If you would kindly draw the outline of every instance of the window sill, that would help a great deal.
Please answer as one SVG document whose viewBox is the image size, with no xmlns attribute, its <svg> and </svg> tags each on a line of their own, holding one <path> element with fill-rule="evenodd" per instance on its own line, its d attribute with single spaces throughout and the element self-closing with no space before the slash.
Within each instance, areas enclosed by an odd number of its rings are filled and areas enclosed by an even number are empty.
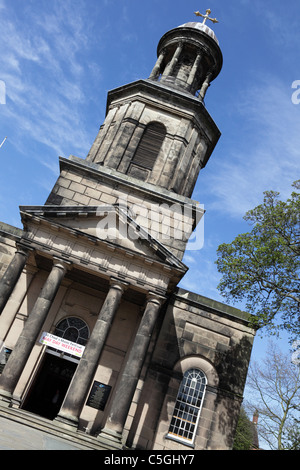
<svg viewBox="0 0 300 470">
<path fill-rule="evenodd" d="M 193 448 L 195 447 L 193 443 L 175 436 L 168 434 L 165 437 L 165 438 L 176 442 L 180 444 L 184 445 L 188 447 Z"/>
</svg>

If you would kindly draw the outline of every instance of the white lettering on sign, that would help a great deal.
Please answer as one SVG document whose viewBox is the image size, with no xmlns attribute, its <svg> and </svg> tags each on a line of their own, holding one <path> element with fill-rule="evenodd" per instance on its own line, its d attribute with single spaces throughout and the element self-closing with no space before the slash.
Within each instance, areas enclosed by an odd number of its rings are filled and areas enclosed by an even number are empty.
<svg viewBox="0 0 300 470">
<path fill-rule="evenodd" d="M 44 344 L 45 345 L 50 346 L 61 351 L 67 352 L 73 355 L 78 357 L 82 357 L 83 352 L 85 348 L 85 347 L 79 344 L 70 341 L 65 339 L 51 334 L 44 331 L 40 339 L 40 343 Z"/>
</svg>

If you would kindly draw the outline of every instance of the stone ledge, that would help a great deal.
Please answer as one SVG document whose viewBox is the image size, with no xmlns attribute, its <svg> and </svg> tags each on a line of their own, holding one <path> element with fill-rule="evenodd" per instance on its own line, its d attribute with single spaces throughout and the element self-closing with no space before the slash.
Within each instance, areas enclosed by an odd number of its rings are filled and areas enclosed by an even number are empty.
<svg viewBox="0 0 300 470">
<path fill-rule="evenodd" d="M 177 288 L 174 297 L 173 304 L 177 301 L 184 302 L 191 305 L 195 306 L 200 309 L 209 310 L 229 317 L 233 317 L 235 320 L 245 324 L 248 326 L 253 316 L 247 312 L 241 310 L 231 306 L 223 303 L 203 296 L 199 294 L 194 293 L 181 288 Z"/>
<path fill-rule="evenodd" d="M 147 193 L 155 199 L 161 200 L 169 202 L 172 204 L 182 204 L 180 205 L 188 204 L 196 211 L 203 213 L 203 209 L 200 208 L 198 202 L 189 198 L 156 186 L 144 181 L 142 187 L 140 181 L 134 178 L 107 167 L 101 166 L 95 163 L 89 162 L 78 157 L 70 155 L 68 159 L 61 157 L 59 157 L 61 171 L 67 168 L 73 168 L 80 172 L 92 173 L 96 179 L 102 178 L 107 180 L 111 180 L 115 185 L 116 183 L 133 189 L 138 192 Z"/>
<path fill-rule="evenodd" d="M 18 240 L 23 236 L 24 232 L 23 230 L 17 227 L 12 226 L 3 222 L 0 222 L 0 234 L 8 237 L 15 240 Z"/>
</svg>

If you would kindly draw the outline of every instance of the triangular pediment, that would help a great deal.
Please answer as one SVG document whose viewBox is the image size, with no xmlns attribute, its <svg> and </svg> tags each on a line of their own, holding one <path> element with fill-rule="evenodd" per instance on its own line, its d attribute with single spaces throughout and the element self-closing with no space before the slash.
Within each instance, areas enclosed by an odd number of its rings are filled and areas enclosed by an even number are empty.
<svg viewBox="0 0 300 470">
<path fill-rule="evenodd" d="M 141 256 L 165 264 L 183 271 L 187 271 L 187 267 L 172 253 L 158 241 L 154 238 L 133 220 L 129 213 L 118 206 L 100 206 L 96 207 L 86 206 L 21 206 L 20 209 L 25 230 L 28 223 L 28 217 L 37 217 L 44 221 L 68 231 L 74 235 L 83 236 L 93 242 L 97 241 L 105 243 L 109 249 L 117 248 L 129 252 L 133 255 Z"/>
</svg>

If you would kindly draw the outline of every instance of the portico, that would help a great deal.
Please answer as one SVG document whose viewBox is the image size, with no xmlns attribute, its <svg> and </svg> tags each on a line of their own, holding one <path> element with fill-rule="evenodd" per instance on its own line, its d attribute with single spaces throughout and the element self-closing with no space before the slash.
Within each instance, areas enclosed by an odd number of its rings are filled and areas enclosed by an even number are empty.
<svg viewBox="0 0 300 470">
<path fill-rule="evenodd" d="M 173 255 L 162 247 L 152 245 L 151 239 L 143 240 L 143 253 L 140 257 L 133 254 L 126 239 L 126 246 L 99 239 L 91 228 L 94 224 L 96 230 L 100 220 L 90 208 L 71 209 L 62 215 L 52 207 L 41 211 L 39 207 L 23 207 L 21 213 L 28 232 L 22 241 L 24 250 L 13 259 L 6 272 L 16 280 L 26 263 L 15 263 L 24 253 L 31 253 L 36 264 L 35 270 L 50 270 L 25 323 L 23 330 L 11 354 L 0 379 L 0 399 L 9 406 L 22 407 L 25 402 L 25 408 L 31 388 L 39 376 L 44 377 L 46 372 L 32 375 L 26 379 L 24 371 L 35 348 L 41 350 L 39 339 L 48 322 L 50 332 L 54 332 L 55 324 L 51 324 L 47 318 L 63 281 L 71 286 L 86 276 L 93 279 L 93 287 L 102 291 L 102 299 L 97 317 L 90 332 L 82 357 L 78 361 L 58 414 L 55 419 L 57 423 L 64 427 L 76 429 L 80 428 L 80 416 L 86 405 L 87 396 L 94 382 L 104 349 L 107 347 L 107 340 L 116 316 L 126 292 L 129 298 L 136 297 L 139 313 L 137 320 L 136 332 L 131 337 L 129 350 L 125 351 L 126 364 L 121 365 L 120 373 L 116 375 L 114 397 L 106 408 L 107 417 L 100 427 L 105 427 L 104 433 L 116 439 L 117 444 L 122 445 L 122 433 L 135 390 L 160 310 L 170 289 L 186 271 L 186 267 Z M 39 352 L 38 363 L 43 364 L 44 355 L 54 354 L 51 349 L 43 347 L 43 352 Z M 85 213 L 84 220 L 89 217 L 89 234 L 82 230 L 82 213 Z M 66 225 L 71 215 L 73 221 L 77 217 L 79 228 L 70 228 Z M 123 270 L 116 272 L 117 266 L 123 266 Z M 140 243 L 138 236 L 132 243 Z M 127 274 L 126 265 L 131 267 Z M 145 249 L 148 255 L 145 260 Z"/>
</svg>

